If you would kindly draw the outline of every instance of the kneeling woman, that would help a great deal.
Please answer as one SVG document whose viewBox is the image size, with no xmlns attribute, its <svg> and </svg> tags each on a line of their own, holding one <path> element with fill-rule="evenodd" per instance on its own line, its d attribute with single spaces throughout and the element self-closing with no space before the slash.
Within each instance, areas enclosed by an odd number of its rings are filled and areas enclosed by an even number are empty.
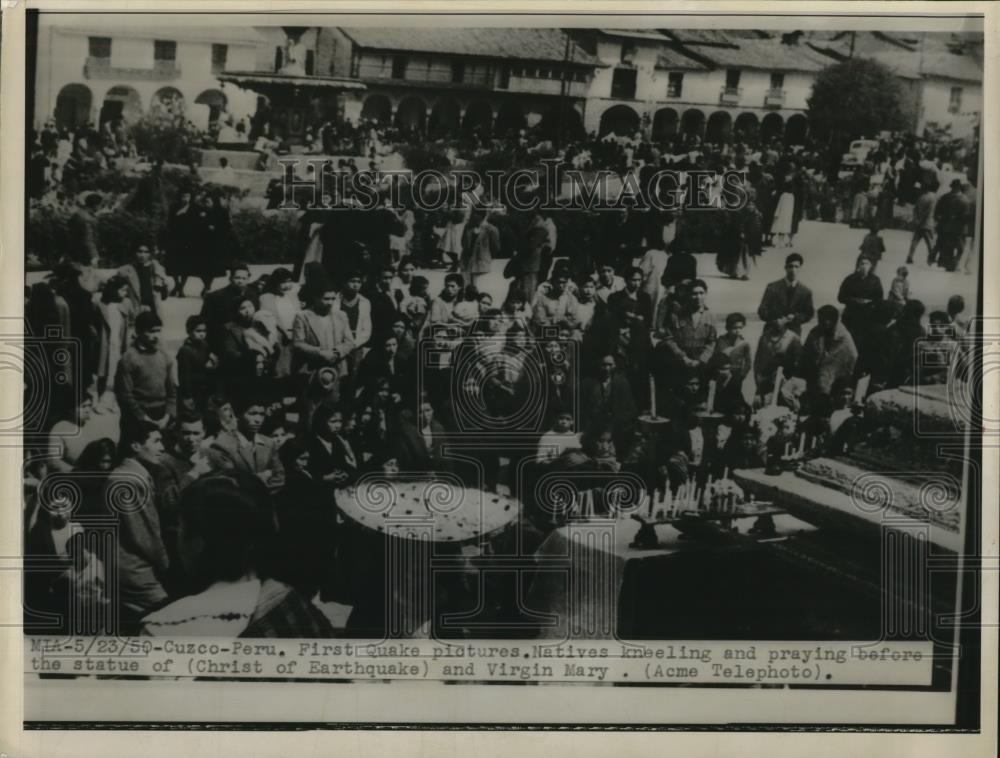
<svg viewBox="0 0 1000 758">
<path fill-rule="evenodd" d="M 272 558 L 276 527 L 275 508 L 266 487 L 255 477 L 234 472 L 200 478 L 182 492 L 178 505 L 180 524 L 178 541 L 181 569 L 193 592 L 146 616 L 141 631 L 148 635 L 215 636 L 261 638 L 332 637 L 336 633 L 323 613 L 298 591 L 274 577 L 280 573 Z"/>
</svg>

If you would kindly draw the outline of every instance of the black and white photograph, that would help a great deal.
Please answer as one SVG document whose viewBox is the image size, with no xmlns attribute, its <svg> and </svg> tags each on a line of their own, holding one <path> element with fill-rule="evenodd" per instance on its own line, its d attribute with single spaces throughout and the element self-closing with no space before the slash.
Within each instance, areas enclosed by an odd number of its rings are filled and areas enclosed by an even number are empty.
<svg viewBox="0 0 1000 758">
<path fill-rule="evenodd" d="M 787 724 L 980 730 L 982 613 L 995 617 L 996 597 L 983 595 L 996 493 L 982 479 L 995 464 L 985 386 L 1000 333 L 987 312 L 984 184 L 996 136 L 983 74 L 995 53 L 982 7 L 941 15 L 810 13 L 806 2 L 774 15 L 544 15 L 266 13 L 92 12 L 29 6 L 17 22 L 23 31 L 23 136 L 5 134 L 4 165 L 23 158 L 18 267 L 5 283 L 2 362 L 23 407 L 0 431 L 18 466 L 8 471 L 20 525 L 21 617 L 8 623 L 21 639 L 25 729 L 249 722 L 550 726 Z M 262 712 L 235 714 L 201 693 L 272 688 Z"/>
</svg>

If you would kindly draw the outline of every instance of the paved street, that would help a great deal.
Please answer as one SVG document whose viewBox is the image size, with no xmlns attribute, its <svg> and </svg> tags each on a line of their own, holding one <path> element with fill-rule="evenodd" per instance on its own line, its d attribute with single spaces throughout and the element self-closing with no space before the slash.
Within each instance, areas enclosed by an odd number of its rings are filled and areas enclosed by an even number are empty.
<svg viewBox="0 0 1000 758">
<path fill-rule="evenodd" d="M 708 303 L 721 324 L 728 312 L 740 312 L 747 316 L 748 323 L 744 333 L 754 350 L 762 328 L 756 312 L 765 284 L 782 276 L 784 257 L 793 250 L 800 252 L 806 260 L 800 277 L 813 290 L 815 307 L 835 303 L 840 283 L 853 268 L 865 230 L 851 229 L 847 225 L 807 221 L 802 223 L 794 248 L 766 248 L 748 282 L 733 280 L 719 274 L 715 266 L 715 255 L 698 255 L 699 276 L 709 285 Z M 915 264 L 910 266 L 911 297 L 922 300 L 928 311 L 944 308 L 950 295 L 961 294 L 966 298 L 968 315 L 975 311 L 976 277 L 958 272 L 952 273 L 926 267 L 926 250 L 921 246 L 918 250 Z M 167 299 L 164 308 L 164 341 L 166 349 L 173 355 L 185 337 L 184 326 L 186 318 L 201 309 L 200 281 L 190 280 L 187 287 L 188 297 Z M 905 263 L 911 234 L 905 231 L 887 230 L 882 232 L 888 251 L 877 269 L 887 292 L 897 267 Z M 505 295 L 507 285 L 501 273 L 507 260 L 498 260 L 493 263 L 493 273 L 482 279 L 483 289 L 491 294 L 498 307 Z M 431 281 L 431 294 L 437 294 L 443 286 L 444 270 L 420 271 Z M 256 265 L 251 267 L 255 278 L 276 266 Z M 28 283 L 39 280 L 43 273 L 28 274 Z M 213 284 L 213 289 L 225 286 L 226 278 L 219 278 Z"/>
</svg>

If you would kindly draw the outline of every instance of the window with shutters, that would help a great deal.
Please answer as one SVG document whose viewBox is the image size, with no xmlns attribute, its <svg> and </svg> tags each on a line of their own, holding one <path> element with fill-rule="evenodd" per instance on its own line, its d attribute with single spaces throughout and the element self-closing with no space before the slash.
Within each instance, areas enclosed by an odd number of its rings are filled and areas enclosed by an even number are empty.
<svg viewBox="0 0 1000 758">
<path fill-rule="evenodd" d="M 622 99 L 634 99 L 636 90 L 637 70 L 633 68 L 620 68 L 614 70 L 611 91 L 611 97 Z"/>
<path fill-rule="evenodd" d="M 392 69 L 392 79 L 405 79 L 405 77 L 408 60 L 405 56 L 396 56 L 393 58 Z"/>
<path fill-rule="evenodd" d="M 225 71 L 228 53 L 228 46 L 224 44 L 212 44 L 212 72 L 217 73 Z"/>
<path fill-rule="evenodd" d="M 160 63 L 173 63 L 176 59 L 176 41 L 154 40 L 154 61 Z"/>
<path fill-rule="evenodd" d="M 668 75 L 667 96 L 671 98 L 678 98 L 682 96 L 684 75 L 683 72 L 669 72 Z"/>
<path fill-rule="evenodd" d="M 110 61 L 111 55 L 111 46 L 112 42 L 111 38 L 103 37 L 88 37 L 88 53 L 91 58 Z"/>
</svg>

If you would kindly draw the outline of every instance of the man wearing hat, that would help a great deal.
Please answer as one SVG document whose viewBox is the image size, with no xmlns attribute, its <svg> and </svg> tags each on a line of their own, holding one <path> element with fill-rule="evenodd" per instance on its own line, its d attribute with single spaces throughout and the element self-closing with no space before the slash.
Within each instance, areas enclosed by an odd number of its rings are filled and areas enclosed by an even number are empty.
<svg viewBox="0 0 1000 758">
<path fill-rule="evenodd" d="M 951 191 L 939 199 L 934 214 L 938 235 L 937 251 L 939 264 L 948 271 L 954 271 L 964 248 L 965 235 L 968 212 L 968 203 L 963 192 L 964 182 L 960 179 L 956 179 L 951 182 Z"/>
</svg>

